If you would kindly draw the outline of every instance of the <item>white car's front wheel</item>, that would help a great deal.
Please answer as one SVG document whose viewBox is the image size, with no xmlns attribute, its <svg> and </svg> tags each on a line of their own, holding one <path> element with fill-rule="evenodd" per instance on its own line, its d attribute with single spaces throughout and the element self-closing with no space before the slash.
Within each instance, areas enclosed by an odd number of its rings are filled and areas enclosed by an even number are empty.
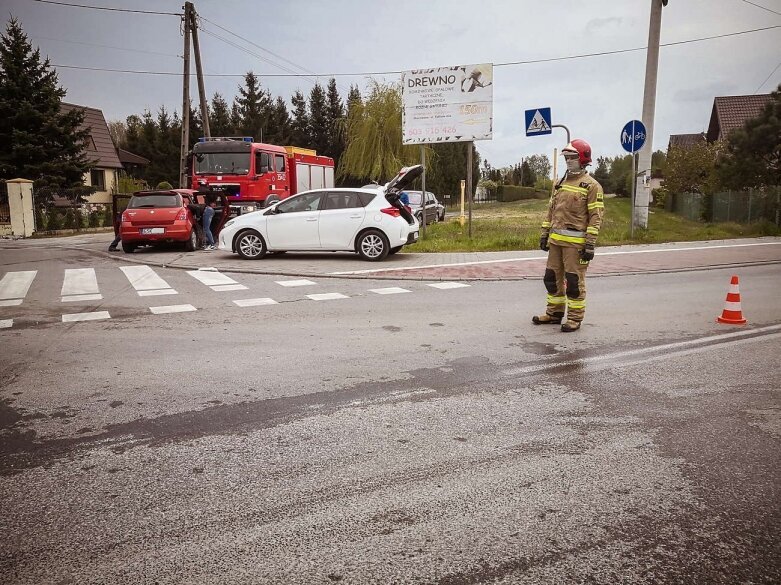
<svg viewBox="0 0 781 585">
<path fill-rule="evenodd" d="M 236 241 L 236 250 L 241 258 L 248 259 L 261 259 L 267 253 L 267 247 L 261 235 L 253 230 L 248 230 L 240 234 Z"/>
<path fill-rule="evenodd" d="M 368 261 L 381 261 L 388 255 L 390 248 L 388 240 L 384 233 L 378 230 L 372 229 L 364 232 L 359 236 L 356 245 L 356 250 L 361 258 Z"/>
</svg>

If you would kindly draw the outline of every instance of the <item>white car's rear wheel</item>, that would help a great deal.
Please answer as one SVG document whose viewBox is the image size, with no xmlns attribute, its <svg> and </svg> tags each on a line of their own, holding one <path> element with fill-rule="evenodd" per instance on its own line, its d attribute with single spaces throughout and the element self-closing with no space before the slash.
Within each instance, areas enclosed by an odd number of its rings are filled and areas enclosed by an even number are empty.
<svg viewBox="0 0 781 585">
<path fill-rule="evenodd" d="M 247 259 L 261 259 L 267 253 L 267 248 L 262 236 L 253 230 L 249 230 L 241 233 L 236 241 L 236 249 L 240 257 Z"/>
<path fill-rule="evenodd" d="M 358 238 L 356 245 L 357 252 L 362 259 L 369 261 L 381 261 L 388 255 L 390 248 L 387 237 L 381 231 L 372 229 L 362 233 Z"/>
</svg>

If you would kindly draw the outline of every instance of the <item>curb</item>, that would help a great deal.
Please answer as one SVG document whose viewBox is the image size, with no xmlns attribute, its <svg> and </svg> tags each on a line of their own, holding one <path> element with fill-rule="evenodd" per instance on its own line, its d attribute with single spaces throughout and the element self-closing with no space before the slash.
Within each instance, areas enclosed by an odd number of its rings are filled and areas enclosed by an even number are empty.
<svg viewBox="0 0 781 585">
<path fill-rule="evenodd" d="M 419 276 L 399 276 L 397 271 L 393 275 L 361 274 L 336 275 L 325 273 L 317 273 L 301 271 L 275 271 L 247 268 L 234 268 L 222 269 L 217 266 L 218 270 L 230 273 L 293 277 L 342 279 L 353 280 L 404 280 L 425 282 L 430 281 L 452 281 L 455 277 Z M 647 274 L 681 273 L 710 270 L 780 264 L 781 260 L 769 260 L 767 261 L 749 261 L 737 263 L 714 264 L 703 266 L 692 266 L 684 268 L 662 268 L 632 271 L 610 272 L 589 274 L 589 279 L 606 277 L 635 276 Z M 75 246 L 51 246 L 61 249 L 83 252 L 121 262 L 136 264 L 140 264 L 164 268 L 184 270 L 198 270 L 203 266 L 195 264 L 179 264 L 175 265 L 150 259 L 137 259 L 128 254 L 121 255 Z M 542 275 L 526 275 L 528 276 L 492 277 L 456 277 L 457 280 L 472 282 L 493 282 L 535 280 L 542 280 Z"/>
</svg>

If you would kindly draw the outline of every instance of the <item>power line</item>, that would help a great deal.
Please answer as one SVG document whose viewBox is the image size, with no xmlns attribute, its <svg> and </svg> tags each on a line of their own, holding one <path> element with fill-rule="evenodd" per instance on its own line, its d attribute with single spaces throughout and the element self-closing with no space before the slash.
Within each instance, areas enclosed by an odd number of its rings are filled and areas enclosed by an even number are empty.
<svg viewBox="0 0 781 585">
<path fill-rule="evenodd" d="M 765 79 L 757 88 L 753 94 L 757 94 L 759 91 L 776 72 L 780 67 L 781 69 L 781 62 L 779 62 L 779 63 L 771 73 Z"/>
<path fill-rule="evenodd" d="M 740 0 L 745 3 L 749 4 L 764 10 L 778 15 L 781 16 L 781 13 L 761 5 L 755 3 L 748 0 Z"/>
<path fill-rule="evenodd" d="M 222 26 L 201 15 L 198 16 L 203 20 L 227 33 L 232 35 L 281 60 L 312 76 L 317 77 L 316 73 L 303 67 L 272 51 Z"/>
<path fill-rule="evenodd" d="M 493 67 L 515 66 L 595 57 L 647 50 L 646 46 L 632 48 L 551 58 L 509 62 L 495 63 Z M 660 44 L 663 47 L 674 46 L 747 34 L 781 28 L 781 24 L 766 27 L 699 38 Z M 180 72 L 147 71 L 118 69 L 52 64 L 56 67 L 85 70 L 154 75 L 170 75 L 181 76 Z M 319 73 L 315 75 L 318 77 L 344 77 L 401 74 L 402 70 L 391 70 L 393 71 Z M 288 73 L 284 74 L 255 74 L 259 77 L 290 78 L 295 77 L 309 77 L 309 75 L 298 73 Z M 244 77 L 245 74 L 207 74 L 211 77 Z"/>
<path fill-rule="evenodd" d="M 181 55 L 135 49 L 124 47 L 120 47 L 101 44 L 70 40 L 41 36 L 37 36 L 34 38 L 52 41 L 88 46 L 113 49 L 117 50 L 163 56 L 181 58 Z"/>
<path fill-rule="evenodd" d="M 32 0 L 40 3 L 56 5 L 89 9 L 120 12 L 121 12 L 156 15 L 182 16 L 182 13 L 165 12 L 157 11 L 148 11 L 132 9 L 104 7 L 91 5 L 75 4 L 51 0 Z"/>
</svg>

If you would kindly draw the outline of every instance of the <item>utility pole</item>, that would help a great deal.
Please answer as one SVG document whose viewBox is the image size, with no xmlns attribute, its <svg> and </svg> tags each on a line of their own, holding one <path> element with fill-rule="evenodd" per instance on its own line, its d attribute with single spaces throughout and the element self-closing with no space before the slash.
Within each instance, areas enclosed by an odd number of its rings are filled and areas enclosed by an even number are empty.
<svg viewBox="0 0 781 585">
<path fill-rule="evenodd" d="M 182 128 L 181 135 L 179 188 L 188 188 L 187 163 L 187 157 L 189 149 L 189 122 L 190 100 L 189 93 L 190 71 L 190 28 L 192 20 L 190 17 L 189 10 L 192 5 L 191 3 L 186 3 L 183 19 L 184 41 L 183 89 Z"/>
<path fill-rule="evenodd" d="M 662 10 L 669 0 L 651 0 L 651 7 L 644 93 L 642 116 L 642 121 L 646 128 L 646 139 L 645 144 L 639 153 L 639 161 L 637 171 L 637 175 L 632 178 L 636 181 L 635 196 L 636 200 L 632 212 L 632 226 L 637 225 L 643 228 L 648 228 L 648 210 L 651 197 L 650 188 L 651 160 L 652 162 L 654 123 L 660 39 Z"/>
<path fill-rule="evenodd" d="M 207 101 L 205 92 L 198 33 L 198 28 L 194 6 L 191 2 L 185 2 L 185 14 L 189 11 L 193 48 L 195 57 L 196 73 L 200 102 L 201 115 L 204 135 L 207 139 L 210 138 L 210 132 L 208 116 Z"/>
<path fill-rule="evenodd" d="M 472 174 L 474 141 L 470 141 L 466 143 L 468 148 L 467 155 L 467 186 L 468 208 L 468 237 L 472 239 L 472 206 L 473 196 L 472 189 L 473 179 Z"/>
</svg>

